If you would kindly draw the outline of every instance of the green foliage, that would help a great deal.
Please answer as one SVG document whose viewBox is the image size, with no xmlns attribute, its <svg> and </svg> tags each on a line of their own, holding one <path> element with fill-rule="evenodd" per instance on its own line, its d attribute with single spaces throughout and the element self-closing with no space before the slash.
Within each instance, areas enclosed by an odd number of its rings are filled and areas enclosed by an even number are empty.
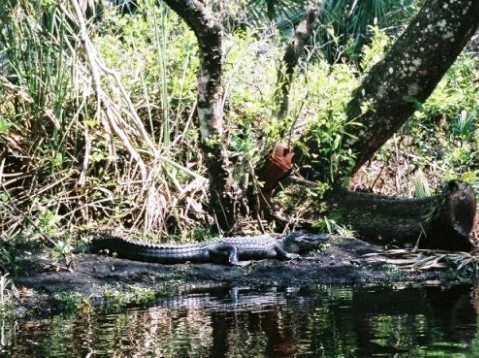
<svg viewBox="0 0 479 358">
<path fill-rule="evenodd" d="M 9 2 L 0 4 L 7 15 L 4 23 L 0 25 L 1 34 L 0 43 L 4 43 L 7 62 L 7 75 L 14 79 L 16 86 L 5 82 L 4 91 L 0 91 L 1 142 L 5 145 L 7 161 L 3 169 L 10 173 L 18 172 L 27 162 L 29 174 L 18 179 L 14 174 L 7 189 L 14 192 L 21 187 L 36 191 L 52 180 L 67 180 L 65 170 L 71 162 L 70 143 L 66 138 L 78 136 L 73 122 L 68 118 L 71 114 L 69 104 L 74 100 L 71 91 L 72 79 L 75 73 L 71 63 L 72 57 L 71 51 L 73 28 L 55 2 L 39 1 L 33 3 L 21 1 L 16 4 Z M 32 195 L 33 202 L 38 205 L 37 209 L 45 214 L 48 210 L 43 207 L 46 198 Z M 17 202 L 26 199 L 9 195 Z M 18 225 L 23 222 L 16 219 Z M 54 173 L 61 173 L 61 178 Z M 21 194 L 25 195 L 28 189 Z M 59 205 L 57 200 L 54 205 Z"/>
<path fill-rule="evenodd" d="M 196 75 L 198 67 L 197 44 L 195 37 L 184 22 L 163 4 L 157 7 L 148 3 L 143 5 L 135 16 L 121 17 L 115 12 L 110 11 L 106 12 L 98 30 L 102 36 L 96 39 L 95 44 L 109 67 L 119 70 L 124 84 L 130 91 L 130 95 L 134 103 L 139 100 L 144 100 L 145 94 L 154 97 L 159 96 L 161 105 L 167 107 L 170 102 L 175 102 L 175 107 L 183 101 L 192 102 L 195 98 L 196 90 Z M 185 103 L 176 113 L 185 108 Z M 161 114 L 165 119 L 165 111 Z"/>
<path fill-rule="evenodd" d="M 348 138 L 347 128 L 355 123 L 348 120 L 345 112 L 345 108 L 352 90 L 357 84 L 356 72 L 352 68 L 345 65 L 338 64 L 330 66 L 323 62 L 312 65 L 308 68 L 307 82 L 302 83 L 299 80 L 299 86 L 303 86 L 307 92 L 302 94 L 307 100 L 304 110 L 311 118 L 308 126 L 303 133 L 302 140 L 296 144 L 301 153 L 299 163 L 311 166 L 323 181 L 332 182 L 334 173 L 347 171 L 348 166 L 352 164 L 353 157 L 351 153 L 341 147 L 342 142 Z"/>
<path fill-rule="evenodd" d="M 462 110 L 451 123 L 451 133 L 454 138 L 458 138 L 463 140 L 469 143 L 473 138 L 475 134 L 477 119 L 477 110 L 470 111 Z"/>
<path fill-rule="evenodd" d="M 86 60 L 84 44 L 79 38 L 73 9 L 55 2 L 38 1 L 0 4 L 0 13 L 7 14 L 6 21 L 0 25 L 0 50 L 5 54 L 8 65 L 5 73 L 16 83 L 0 82 L 0 143 L 6 144 L 2 150 L 7 160 L 0 168 L 13 176 L 7 183 L 6 191 L 15 205 L 0 208 L 1 224 L 9 235 L 34 231 L 36 226 L 45 227 L 45 235 L 53 235 L 65 225 L 78 225 L 103 220 L 103 224 L 121 222 L 130 226 L 143 224 L 164 229 L 173 206 L 179 206 L 174 198 L 168 198 L 172 190 L 179 193 L 181 187 L 190 184 L 191 180 L 202 180 L 202 162 L 198 161 L 197 138 L 191 119 L 196 95 L 197 46 L 194 34 L 164 4 L 157 6 L 156 1 L 142 1 L 135 16 L 123 16 L 105 3 L 101 24 L 90 19 L 87 35 L 95 40 L 93 63 Z M 137 161 L 148 162 L 154 182 L 145 194 L 145 178 L 139 178 Z M 147 201 L 150 212 L 134 204 Z M 179 144 L 186 142 L 191 149 L 186 153 Z M 205 196 L 203 191 L 194 200 L 201 202 Z M 174 171 L 161 161 L 174 163 Z M 150 153 L 156 144 L 158 152 Z M 147 149 L 148 139 L 154 144 Z M 161 153 L 169 153 L 162 159 Z"/>
<path fill-rule="evenodd" d="M 357 62 L 361 61 L 363 47 L 378 34 L 371 30 L 372 26 L 384 29 L 391 35 L 397 35 L 402 29 L 404 25 L 417 9 L 418 0 L 367 0 L 363 1 L 347 0 L 326 0 L 320 3 L 319 26 L 315 34 L 313 50 L 318 52 L 332 64 L 342 58 L 346 58 Z M 307 0 L 251 0 L 246 3 L 243 10 L 246 23 L 251 23 L 256 28 L 269 22 L 274 23 L 287 40 L 291 35 L 295 27 L 303 17 L 308 4 Z M 241 18 L 241 13 L 235 15 Z"/>
<path fill-rule="evenodd" d="M 138 1 L 138 8 L 127 17 L 106 1 L 99 17 L 87 18 L 86 39 L 79 38 L 80 25 L 69 6 L 53 1 L 29 0 L 0 2 L 0 50 L 8 65 L 0 77 L 0 177 L 4 178 L 0 198 L 0 227 L 8 238 L 22 233 L 36 239 L 43 235 L 55 237 L 66 228 L 120 227 L 188 239 L 211 224 L 203 205 L 207 199 L 204 158 L 200 146 L 199 131 L 195 124 L 197 73 L 199 65 L 197 42 L 193 32 L 164 3 L 151 0 Z M 244 191 L 255 184 L 254 170 L 273 142 L 284 140 L 298 149 L 297 166 L 313 168 L 322 189 L 310 193 L 320 196 L 329 185 L 334 173 L 345 171 L 352 161 L 351 153 L 342 149 L 342 143 L 348 139 L 348 128 L 357 124 L 346 119 L 345 108 L 352 90 L 358 86 L 360 73 L 369 69 L 383 54 L 396 32 L 380 29 L 407 17 L 412 1 L 338 2 L 326 1 L 319 35 L 334 38 L 335 58 L 353 43 L 351 57 L 359 55 L 356 46 L 362 45 L 359 66 L 316 58 L 310 62 L 312 52 L 322 50 L 323 40 L 308 48 L 307 59 L 301 59 L 291 87 L 289 113 L 283 121 L 276 119 L 277 70 L 283 54 L 284 39 L 276 28 L 269 26 L 225 26 L 224 53 L 225 130 L 229 145 L 227 154 L 234 167 L 234 179 Z M 475 184 L 478 172 L 477 97 L 477 59 L 463 55 L 404 130 L 419 159 L 415 163 L 428 176 L 430 160 L 440 160 L 441 174 L 458 176 Z M 294 24 L 302 15 L 306 1 L 257 1 L 247 3 L 250 23 L 260 24 L 269 16 L 280 28 L 282 23 Z M 214 11 L 244 19 L 244 4 L 214 4 Z M 65 248 L 59 244 L 56 251 L 63 252 Z M 225 15 L 224 22 L 235 21 Z"/>
<path fill-rule="evenodd" d="M 82 307 L 83 303 L 84 297 L 81 293 L 77 292 L 69 291 L 59 292 L 54 294 L 54 299 L 64 308 L 65 312 L 72 313 L 76 313 L 80 311 Z"/>
<path fill-rule="evenodd" d="M 263 21 L 267 19 L 270 21 L 274 21 L 279 29 L 283 29 L 291 28 L 292 24 L 299 22 L 304 13 L 304 9 L 307 4 L 307 0 L 250 0 L 247 4 L 247 10 L 248 8 L 250 18 L 256 22 Z"/>
<path fill-rule="evenodd" d="M 477 109 L 477 103 L 478 85 L 476 80 L 478 72 L 479 60 L 475 57 L 463 53 L 448 71 L 421 109 L 417 116 L 419 118 L 435 118 L 440 115 L 445 116 L 445 119 L 449 122 L 455 119 L 463 110 L 467 113 L 474 113 Z"/>
<path fill-rule="evenodd" d="M 0 116 L 0 132 L 6 132 L 12 125 L 7 119 L 2 116 Z"/>
<path fill-rule="evenodd" d="M 428 99 L 415 114 L 414 118 L 405 126 L 404 133 L 409 133 L 411 142 L 415 144 L 420 166 L 429 166 L 432 161 L 435 167 L 436 174 L 444 178 L 458 178 L 469 183 L 478 190 L 477 177 L 479 170 L 479 143 L 478 139 L 479 127 L 477 111 L 478 111 L 479 85 L 476 80 L 479 76 L 479 62 L 477 58 L 463 53 L 449 70 Z"/>
<path fill-rule="evenodd" d="M 149 288 L 133 285 L 123 288 L 110 286 L 103 289 L 102 296 L 104 309 L 108 312 L 119 312 L 124 310 L 128 306 L 145 304 L 152 301 L 156 296 L 155 291 Z"/>
<path fill-rule="evenodd" d="M 414 179 L 415 191 L 415 197 L 419 198 L 423 198 L 427 197 L 431 195 L 431 190 L 428 183 L 427 179 L 422 171 L 423 170 L 418 170 L 415 175 Z"/>
<path fill-rule="evenodd" d="M 369 0 L 363 1 L 341 0 L 339 1 L 327 0 L 322 7 L 320 15 L 322 26 L 316 39 L 316 43 L 325 44 L 321 51 L 330 62 L 334 62 L 340 58 L 345 57 L 351 60 L 356 61 L 360 60 L 363 46 L 367 44 L 375 35 L 374 31 L 371 31 L 371 26 L 376 26 L 382 29 L 387 28 L 390 34 L 397 34 L 402 28 L 402 26 L 406 21 L 414 12 L 415 0 Z"/>
<path fill-rule="evenodd" d="M 4 314 L 10 307 L 12 303 L 12 294 L 11 290 L 12 284 L 11 280 L 8 277 L 8 273 L 7 273 L 0 275 L 0 313 Z"/>
<path fill-rule="evenodd" d="M 377 26 L 371 26 L 370 31 L 372 35 L 369 42 L 363 49 L 362 53 L 362 57 L 360 65 L 364 72 L 366 72 L 375 64 L 382 59 L 383 55 L 386 51 L 391 42 L 391 38 L 383 31 Z"/>
<path fill-rule="evenodd" d="M 339 237 L 344 238 L 350 238 L 354 237 L 354 232 L 350 228 L 340 224 L 341 220 L 341 214 L 333 211 L 331 211 L 326 214 L 328 215 L 321 216 L 313 222 L 313 227 L 321 232 L 326 232 L 339 235 Z"/>
<path fill-rule="evenodd" d="M 276 83 L 276 71 L 264 71 L 269 68 L 275 68 L 280 54 L 279 49 L 272 39 L 266 38 L 257 38 L 263 34 L 253 32 L 246 29 L 233 35 L 227 35 L 226 41 L 228 49 L 225 61 L 225 94 L 227 101 L 225 108 L 225 116 L 227 120 L 227 128 L 230 146 L 230 155 L 235 164 L 235 171 L 234 176 L 242 188 L 247 188 L 252 172 L 263 154 L 262 147 L 268 146 L 280 137 L 270 134 L 270 125 L 274 119 L 273 111 L 275 110 L 274 94 Z"/>
</svg>

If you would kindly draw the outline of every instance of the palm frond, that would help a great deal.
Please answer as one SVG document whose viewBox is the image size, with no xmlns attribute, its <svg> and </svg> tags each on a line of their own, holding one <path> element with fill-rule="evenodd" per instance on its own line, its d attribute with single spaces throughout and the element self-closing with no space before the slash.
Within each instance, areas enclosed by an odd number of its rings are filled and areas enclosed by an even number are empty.
<svg viewBox="0 0 479 358">
<path fill-rule="evenodd" d="M 254 23 L 260 23 L 268 21 L 274 23 L 277 28 L 285 35 L 289 35 L 291 31 L 304 15 L 304 10 L 307 4 L 307 0 L 250 0 L 246 6 L 248 14 L 249 20 Z"/>
</svg>

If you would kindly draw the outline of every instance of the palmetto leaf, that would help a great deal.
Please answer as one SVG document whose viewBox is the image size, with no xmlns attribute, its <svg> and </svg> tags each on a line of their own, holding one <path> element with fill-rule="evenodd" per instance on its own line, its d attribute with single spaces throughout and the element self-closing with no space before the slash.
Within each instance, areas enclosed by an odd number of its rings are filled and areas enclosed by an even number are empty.
<svg viewBox="0 0 479 358">
<path fill-rule="evenodd" d="M 376 25 L 383 27 L 394 25 L 411 15 L 413 6 L 419 0 L 323 0 L 319 16 L 321 27 L 318 31 L 316 42 L 323 46 L 323 53 L 331 60 L 338 48 L 352 41 L 353 51 L 359 50 L 367 40 L 369 33 L 369 26 Z M 271 21 L 275 23 L 278 29 L 284 32 L 292 29 L 301 19 L 307 4 L 308 0 L 250 0 L 247 4 L 250 20 L 254 22 Z"/>
<path fill-rule="evenodd" d="M 417 1 L 412 0 L 326 0 L 321 9 L 320 15 L 321 23 L 326 27 L 332 28 L 337 37 L 339 42 L 333 40 L 330 34 L 324 31 L 319 32 L 320 37 L 317 42 L 325 44 L 329 44 L 325 50 L 328 59 L 333 60 L 327 54 L 334 55 L 335 49 L 347 45 L 348 41 L 354 52 L 358 53 L 363 45 L 367 40 L 370 34 L 368 29 L 372 25 L 376 25 L 382 28 L 387 27 L 396 26 L 412 14 L 413 6 Z"/>
<path fill-rule="evenodd" d="M 249 14 L 250 20 L 255 23 L 269 21 L 273 22 L 278 29 L 285 35 L 289 37 L 292 33 L 292 30 L 296 24 L 300 21 L 304 14 L 305 8 L 307 4 L 308 0 L 250 0 L 247 5 L 247 7 Z"/>
<path fill-rule="evenodd" d="M 257 20 L 266 18 L 272 21 L 278 22 L 282 19 L 288 19 L 294 22 L 298 22 L 304 12 L 304 8 L 307 4 L 307 0 L 250 0 L 248 3 L 248 7 Z"/>
<path fill-rule="evenodd" d="M 415 192 L 415 196 L 418 198 L 424 198 L 429 196 L 432 194 L 431 191 L 428 181 L 422 170 L 418 170 L 415 175 L 414 180 Z"/>
</svg>

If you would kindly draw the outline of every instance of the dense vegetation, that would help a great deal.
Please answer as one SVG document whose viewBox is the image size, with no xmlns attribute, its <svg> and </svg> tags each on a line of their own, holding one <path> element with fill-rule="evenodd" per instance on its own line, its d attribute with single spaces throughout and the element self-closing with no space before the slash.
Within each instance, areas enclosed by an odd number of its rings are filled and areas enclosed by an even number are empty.
<svg viewBox="0 0 479 358">
<path fill-rule="evenodd" d="M 45 0 L 29 1 L 10 1 L 0 3 L 0 154 L 0 229 L 3 238 L 26 237 L 36 240 L 98 228 L 121 228 L 160 236 L 175 235 L 179 240 L 198 239 L 213 224 L 205 209 L 207 195 L 204 159 L 199 148 L 199 129 L 196 120 L 196 75 L 198 67 L 197 44 L 193 33 L 165 4 L 150 0 L 139 1 L 134 10 L 116 7 L 106 2 L 93 13 L 82 8 Z M 228 156 L 235 168 L 234 178 L 243 190 L 260 185 L 255 179 L 254 170 L 272 144 L 280 140 L 291 142 L 300 153 L 298 166 L 305 168 L 319 161 L 333 172 L 340 163 L 347 162 L 351 153 L 340 150 L 340 141 L 347 135 L 345 107 L 352 90 L 393 41 L 407 21 L 408 11 L 397 17 L 385 12 L 371 16 L 373 10 L 363 9 L 365 20 L 349 8 L 349 24 L 339 24 L 332 7 L 324 14 L 316 36 L 294 79 L 291 90 L 289 115 L 283 120 L 277 120 L 275 115 L 278 106 L 276 74 L 288 36 L 286 17 L 298 12 L 267 8 L 261 17 L 262 4 L 252 1 L 247 8 L 231 0 L 213 8 L 224 21 L 225 112 L 230 146 Z M 399 195 L 426 195 L 438 187 L 442 179 L 459 178 L 479 189 L 479 128 L 477 119 L 479 104 L 479 66 L 477 54 L 465 50 L 425 104 L 419 105 L 413 119 L 352 180 L 355 187 Z M 315 189 L 299 190 L 292 185 L 277 196 L 284 206 L 294 208 L 297 216 L 309 216 L 311 207 L 305 199 L 320 195 L 328 183 L 319 183 Z M 414 9 L 414 3 L 398 1 L 393 9 Z M 251 220 L 244 223 L 243 229 L 258 229 L 258 222 Z M 284 9 L 294 9 L 294 2 L 278 2 Z M 329 224 L 330 220 L 315 216 L 318 225 Z"/>
</svg>

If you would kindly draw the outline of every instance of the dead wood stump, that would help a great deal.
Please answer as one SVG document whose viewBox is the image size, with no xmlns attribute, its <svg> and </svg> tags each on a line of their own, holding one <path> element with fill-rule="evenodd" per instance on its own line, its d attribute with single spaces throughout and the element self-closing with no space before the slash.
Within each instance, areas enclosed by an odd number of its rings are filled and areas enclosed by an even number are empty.
<svg viewBox="0 0 479 358">
<path fill-rule="evenodd" d="M 473 226 L 476 209 L 476 202 L 473 189 L 466 183 L 452 180 L 446 183 L 443 188 L 441 193 L 430 197 L 418 199 L 393 198 L 374 194 L 355 192 L 343 189 L 332 190 L 325 198 L 331 209 L 340 213 L 342 223 L 348 224 L 364 241 L 385 245 L 395 244 L 402 245 L 416 245 L 420 248 L 439 249 L 454 251 L 470 251 L 474 247 L 469 238 Z"/>
</svg>

